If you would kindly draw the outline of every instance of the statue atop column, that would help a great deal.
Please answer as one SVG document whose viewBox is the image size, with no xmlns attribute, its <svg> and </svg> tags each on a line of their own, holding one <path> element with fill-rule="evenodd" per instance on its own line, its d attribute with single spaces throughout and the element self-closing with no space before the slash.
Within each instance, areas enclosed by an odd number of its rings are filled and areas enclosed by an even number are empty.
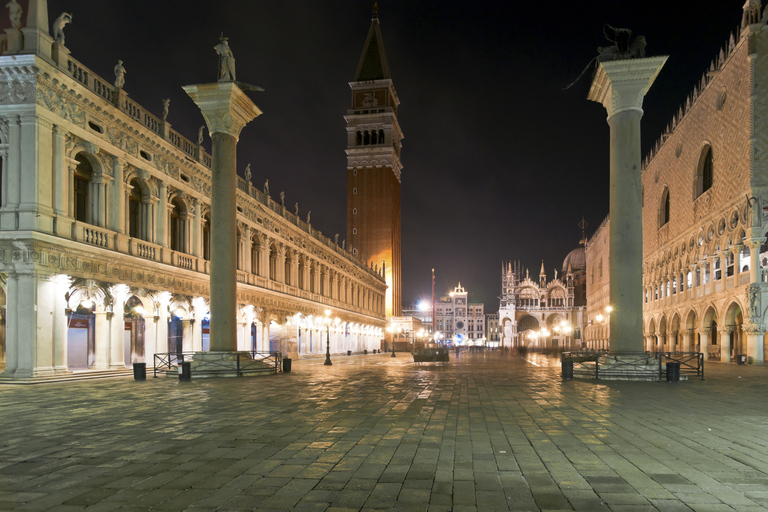
<svg viewBox="0 0 768 512">
<path fill-rule="evenodd" d="M 613 44 L 608 46 L 598 47 L 599 56 L 597 57 L 599 62 L 604 62 L 616 60 L 623 60 L 641 58 L 645 57 L 646 40 L 644 36 L 637 36 L 631 43 L 629 42 L 632 35 L 632 30 L 624 28 L 615 28 L 607 24 L 604 27 L 604 34 L 606 39 Z"/>
<path fill-rule="evenodd" d="M 65 38 L 63 30 L 65 25 L 72 22 L 72 14 L 64 12 L 53 22 L 53 34 L 54 38 L 59 45 L 64 46 Z"/>
<path fill-rule="evenodd" d="M 233 54 L 228 44 L 228 39 L 222 35 L 220 38 L 220 43 L 216 46 L 214 48 L 219 57 L 218 76 L 218 82 L 232 81 L 236 81 L 235 62 Z"/>
</svg>

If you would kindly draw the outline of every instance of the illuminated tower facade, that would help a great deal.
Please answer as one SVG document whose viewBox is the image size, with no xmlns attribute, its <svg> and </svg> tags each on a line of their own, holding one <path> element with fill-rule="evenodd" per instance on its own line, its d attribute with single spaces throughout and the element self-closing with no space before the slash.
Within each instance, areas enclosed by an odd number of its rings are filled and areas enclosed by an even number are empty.
<svg viewBox="0 0 768 512">
<path fill-rule="evenodd" d="M 346 115 L 348 143 L 346 152 L 348 164 L 347 239 L 354 253 L 370 265 L 383 266 L 388 287 L 386 294 L 386 316 L 401 316 L 401 224 L 400 207 L 401 163 L 400 158 L 402 134 L 397 117 L 399 100 L 391 78 L 382 40 L 377 12 L 374 7 L 372 22 L 351 88 L 351 106 Z"/>
</svg>

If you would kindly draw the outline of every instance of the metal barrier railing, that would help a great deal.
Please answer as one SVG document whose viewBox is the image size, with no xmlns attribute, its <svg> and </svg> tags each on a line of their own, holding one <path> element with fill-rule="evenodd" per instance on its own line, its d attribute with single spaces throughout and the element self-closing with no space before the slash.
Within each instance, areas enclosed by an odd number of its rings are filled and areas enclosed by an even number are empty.
<svg viewBox="0 0 768 512">
<path fill-rule="evenodd" d="M 596 381 L 602 378 L 619 377 L 631 374 L 636 377 L 645 377 L 662 381 L 666 376 L 666 363 L 677 363 L 680 367 L 680 375 L 695 376 L 704 380 L 704 373 L 703 354 L 695 352 L 685 353 L 659 352 L 649 352 L 621 353 L 622 357 L 612 361 L 610 365 L 600 365 L 600 358 L 609 354 L 603 352 L 583 351 L 563 352 L 561 356 L 561 366 L 565 364 L 572 364 L 573 374 L 593 374 Z M 648 364 L 650 358 L 657 360 L 654 364 Z"/>
<path fill-rule="evenodd" d="M 196 359 L 193 357 L 200 352 L 175 352 L 154 354 L 154 377 L 158 376 L 158 372 L 178 372 L 180 364 L 186 361 L 196 361 L 193 375 L 204 376 L 212 376 L 230 374 L 234 371 L 238 377 L 247 375 L 260 374 L 275 374 L 282 371 L 282 354 L 278 352 L 243 351 L 239 352 L 227 352 L 205 353 L 205 357 Z"/>
</svg>

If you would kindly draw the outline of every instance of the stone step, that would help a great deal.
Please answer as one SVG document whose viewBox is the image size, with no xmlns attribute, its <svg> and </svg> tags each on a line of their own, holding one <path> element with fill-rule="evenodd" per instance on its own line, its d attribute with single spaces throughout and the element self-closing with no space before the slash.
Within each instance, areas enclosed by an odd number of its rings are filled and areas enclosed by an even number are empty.
<svg viewBox="0 0 768 512">
<path fill-rule="evenodd" d="M 88 370 L 74 371 L 70 373 L 36 377 L 29 379 L 16 379 L 0 377 L 0 385 L 23 385 L 78 381 L 98 379 L 120 378 L 133 377 L 133 368 L 124 368 L 126 369 L 108 370 Z M 151 369 L 147 369 L 147 376 L 151 378 Z"/>
</svg>

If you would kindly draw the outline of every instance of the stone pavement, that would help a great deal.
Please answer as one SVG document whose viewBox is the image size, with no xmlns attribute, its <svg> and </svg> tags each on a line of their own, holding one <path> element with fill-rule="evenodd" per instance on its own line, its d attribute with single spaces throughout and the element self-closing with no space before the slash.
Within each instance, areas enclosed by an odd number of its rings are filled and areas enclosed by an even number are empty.
<svg viewBox="0 0 768 512">
<path fill-rule="evenodd" d="M 322 366 L 322 360 L 294 361 L 294 372 L 273 377 L 180 381 L 170 377 L 137 382 L 127 379 L 0 387 L 0 510 L 91 511 L 217 511 L 270 510 L 323 511 L 360 510 L 453 511 L 552 510 L 605 511 L 741 511 L 768 509 L 768 368 L 707 363 L 707 380 L 675 383 L 560 381 L 557 361 L 532 354 L 527 360 L 497 352 L 455 355 L 448 365 L 415 365 L 407 354 L 334 357 L 334 367 Z"/>
</svg>

